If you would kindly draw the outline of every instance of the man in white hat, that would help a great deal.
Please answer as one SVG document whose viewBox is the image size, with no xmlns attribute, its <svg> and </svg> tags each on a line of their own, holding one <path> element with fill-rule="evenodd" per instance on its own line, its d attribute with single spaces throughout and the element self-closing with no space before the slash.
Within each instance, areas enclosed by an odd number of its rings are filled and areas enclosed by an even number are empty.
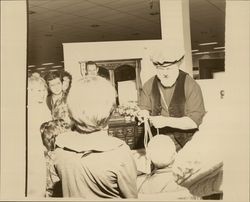
<svg viewBox="0 0 250 202">
<path fill-rule="evenodd" d="M 149 117 L 150 121 L 154 128 L 159 129 L 161 134 L 165 134 L 170 136 L 176 144 L 177 151 L 183 147 L 187 141 L 189 141 L 194 133 L 202 122 L 203 117 L 205 114 L 205 109 L 201 89 L 197 82 L 189 75 L 179 68 L 183 61 L 184 55 L 174 52 L 158 51 L 151 56 L 151 60 L 156 69 L 156 75 L 149 79 L 144 85 L 141 94 L 139 106 L 141 110 L 139 120 L 141 121 L 143 117 Z"/>
</svg>

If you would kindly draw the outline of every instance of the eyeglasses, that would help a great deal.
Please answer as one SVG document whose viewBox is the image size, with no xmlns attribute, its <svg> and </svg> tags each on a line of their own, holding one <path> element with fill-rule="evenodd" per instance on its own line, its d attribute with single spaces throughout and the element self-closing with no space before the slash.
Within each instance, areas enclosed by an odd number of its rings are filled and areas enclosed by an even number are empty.
<svg viewBox="0 0 250 202">
<path fill-rule="evenodd" d="M 184 57 L 184 54 L 179 60 L 171 61 L 165 61 L 161 63 L 157 61 L 158 62 L 153 62 L 153 65 L 157 67 L 160 67 L 165 68 L 172 65 L 177 63 L 181 61 Z"/>
</svg>

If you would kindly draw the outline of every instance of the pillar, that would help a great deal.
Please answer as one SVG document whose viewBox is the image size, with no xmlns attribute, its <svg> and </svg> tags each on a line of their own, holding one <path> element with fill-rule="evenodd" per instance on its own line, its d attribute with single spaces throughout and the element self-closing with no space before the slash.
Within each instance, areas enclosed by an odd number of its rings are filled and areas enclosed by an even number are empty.
<svg viewBox="0 0 250 202">
<path fill-rule="evenodd" d="M 161 23 L 162 36 L 162 40 L 165 45 L 173 51 L 180 49 L 185 54 L 184 61 L 181 67 L 183 70 L 193 76 L 192 64 L 191 45 L 190 28 L 189 5 L 189 0 L 160 0 Z"/>
<path fill-rule="evenodd" d="M 26 120 L 25 116 L 26 96 L 26 54 L 27 32 L 27 20 L 26 1 L 1 1 L 1 142 L 0 151 L 1 159 L 1 176 L 0 199 L 20 199 L 25 197 L 25 143 L 26 135 L 25 126 Z"/>
</svg>

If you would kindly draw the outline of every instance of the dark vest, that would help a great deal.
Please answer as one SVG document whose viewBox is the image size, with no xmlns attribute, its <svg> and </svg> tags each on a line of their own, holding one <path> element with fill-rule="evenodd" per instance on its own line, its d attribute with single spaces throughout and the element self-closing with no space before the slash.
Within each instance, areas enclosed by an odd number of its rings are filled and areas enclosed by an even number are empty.
<svg viewBox="0 0 250 202">
<path fill-rule="evenodd" d="M 186 73 L 181 70 L 179 70 L 179 75 L 176 81 L 175 88 L 174 92 L 169 105 L 168 108 L 170 117 L 181 117 L 185 116 L 185 104 L 186 100 L 185 95 L 185 81 L 187 73 Z M 159 130 L 159 134 L 173 135 L 177 143 L 182 147 L 191 139 L 194 133 L 198 129 L 184 130 L 168 127 L 164 127 Z M 161 115 L 162 106 L 161 105 L 161 97 L 158 85 L 159 80 L 156 75 L 155 77 L 152 85 L 151 102 L 152 100 L 151 105 L 152 111 L 151 115 L 154 116 Z M 153 127 L 152 132 L 156 135 L 156 131 Z"/>
</svg>

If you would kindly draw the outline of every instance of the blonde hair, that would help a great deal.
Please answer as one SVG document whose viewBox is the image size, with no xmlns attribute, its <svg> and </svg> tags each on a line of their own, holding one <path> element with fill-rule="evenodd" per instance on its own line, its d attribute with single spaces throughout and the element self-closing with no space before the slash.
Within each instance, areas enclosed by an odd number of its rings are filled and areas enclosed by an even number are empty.
<svg viewBox="0 0 250 202">
<path fill-rule="evenodd" d="M 32 102 L 37 102 L 37 100 L 34 100 L 33 96 L 32 91 L 41 90 L 40 88 L 42 87 L 44 91 L 44 99 L 43 101 L 44 103 L 48 94 L 48 88 L 45 80 L 41 77 L 39 73 L 33 73 L 28 79 L 28 93 L 29 103 Z"/>
<path fill-rule="evenodd" d="M 87 76 L 82 79 L 77 81 L 78 82 L 73 83 L 72 87 L 68 95 L 67 102 L 69 110 L 70 117 L 72 118 L 75 123 L 76 128 L 84 132 L 91 132 L 103 129 L 107 124 L 108 118 L 109 118 L 115 103 L 115 99 L 116 93 L 114 88 L 109 81 L 99 76 Z"/>
<path fill-rule="evenodd" d="M 172 163 L 173 163 L 176 153 L 176 148 L 174 143 L 172 139 L 169 137 L 165 135 L 156 135 L 149 141 L 147 151 L 147 157 L 152 161 L 156 168 L 163 168 L 168 166 Z"/>
<path fill-rule="evenodd" d="M 34 88 L 35 86 L 36 88 L 35 84 L 39 83 L 43 85 L 46 90 L 47 90 L 47 85 L 45 80 L 41 77 L 39 73 L 33 73 L 28 79 L 28 90 L 30 90 Z"/>
</svg>

